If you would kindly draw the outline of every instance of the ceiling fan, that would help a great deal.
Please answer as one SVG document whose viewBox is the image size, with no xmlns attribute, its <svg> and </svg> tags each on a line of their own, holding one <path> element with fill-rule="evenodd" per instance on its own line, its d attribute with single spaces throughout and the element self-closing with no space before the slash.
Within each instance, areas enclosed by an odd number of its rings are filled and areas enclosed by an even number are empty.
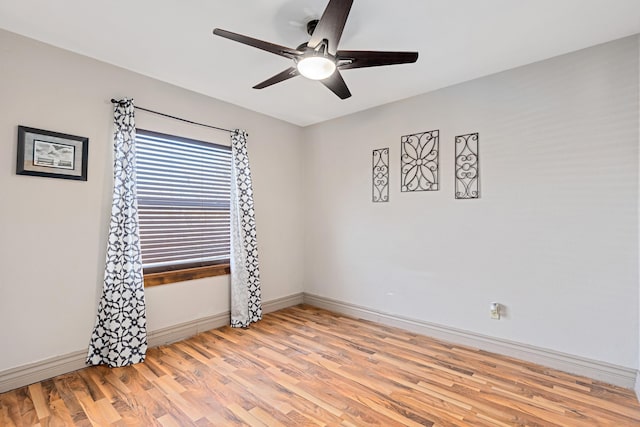
<svg viewBox="0 0 640 427">
<path fill-rule="evenodd" d="M 341 70 L 399 64 L 416 62 L 419 52 L 373 51 L 364 51 L 342 50 L 337 49 L 353 0 L 330 0 L 320 19 L 310 21 L 307 25 L 307 32 L 311 37 L 309 41 L 293 49 L 217 28 L 213 30 L 213 34 L 291 59 L 295 62 L 293 66 L 254 86 L 253 89 L 262 89 L 272 85 L 300 75 L 313 80 L 318 80 L 342 99 L 350 98 L 351 94 L 340 73 Z"/>
</svg>

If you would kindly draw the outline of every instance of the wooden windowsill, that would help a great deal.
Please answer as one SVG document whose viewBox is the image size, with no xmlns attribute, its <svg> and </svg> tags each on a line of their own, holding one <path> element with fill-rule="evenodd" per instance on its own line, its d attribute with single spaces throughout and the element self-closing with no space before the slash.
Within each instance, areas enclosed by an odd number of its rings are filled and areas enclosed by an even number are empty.
<svg viewBox="0 0 640 427">
<path fill-rule="evenodd" d="M 196 279 L 230 274 L 230 264 L 217 264 L 215 265 L 162 272 L 144 274 L 144 286 L 149 287 Z"/>
</svg>

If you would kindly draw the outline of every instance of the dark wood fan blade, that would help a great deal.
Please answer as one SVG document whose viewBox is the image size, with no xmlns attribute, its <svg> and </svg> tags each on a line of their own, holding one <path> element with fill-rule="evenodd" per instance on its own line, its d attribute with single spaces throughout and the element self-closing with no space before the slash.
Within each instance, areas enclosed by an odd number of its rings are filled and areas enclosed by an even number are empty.
<svg viewBox="0 0 640 427">
<path fill-rule="evenodd" d="M 341 70 L 356 68 L 372 67 L 399 64 L 416 62 L 418 58 L 418 52 L 404 52 L 382 51 L 337 51 L 338 68 Z M 339 63 L 342 61 L 351 61 L 344 63 Z"/>
<path fill-rule="evenodd" d="M 326 79 L 319 81 L 323 84 L 333 92 L 341 99 L 345 99 L 351 97 L 351 94 L 339 71 L 337 69 L 331 76 Z"/>
<path fill-rule="evenodd" d="M 272 85 L 289 79 L 298 75 L 298 71 L 296 67 L 292 67 L 282 72 L 277 74 L 270 78 L 258 84 L 253 87 L 255 89 L 262 89 Z"/>
<path fill-rule="evenodd" d="M 283 46 L 264 41 L 228 31 L 217 28 L 213 30 L 213 34 L 247 45 L 272 53 L 292 59 L 303 54 L 303 52 Z"/>
<path fill-rule="evenodd" d="M 338 45 L 352 5 L 354 0 L 330 0 L 325 10 L 314 31 L 308 44 L 309 48 L 316 48 L 324 40 L 328 40 L 328 52 L 332 55 L 336 54 Z"/>
</svg>

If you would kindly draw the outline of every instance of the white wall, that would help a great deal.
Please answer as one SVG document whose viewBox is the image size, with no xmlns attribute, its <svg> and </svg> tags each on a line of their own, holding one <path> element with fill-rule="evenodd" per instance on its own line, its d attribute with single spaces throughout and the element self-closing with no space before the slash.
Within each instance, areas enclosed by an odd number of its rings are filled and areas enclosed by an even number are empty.
<svg viewBox="0 0 640 427">
<path fill-rule="evenodd" d="M 112 108 L 110 98 L 133 97 L 138 105 L 186 118 L 227 128 L 245 128 L 249 134 L 248 144 L 253 173 L 263 292 L 264 301 L 302 292 L 301 194 L 301 128 L 106 64 L 6 32 L 0 33 L 0 211 L 0 371 L 44 359 L 86 349 L 95 318 L 97 302 L 101 291 L 112 180 Z M 89 137 L 88 182 L 15 175 L 15 166 L 18 125 Z M 150 331 L 224 312 L 229 310 L 228 276 L 147 288 L 148 327 Z M 136 114 L 137 127 L 229 144 L 229 135 L 140 112 Z"/>
<path fill-rule="evenodd" d="M 638 367 L 638 132 L 638 37 L 634 36 L 327 122 L 305 129 L 306 189 L 305 292 L 393 314 L 558 351 L 634 369 Z M 440 190 L 436 192 L 400 193 L 400 136 L 435 129 L 440 129 Z M 478 200 L 454 200 L 453 136 L 479 131 L 482 197 Z M 371 203 L 371 150 L 390 146 L 390 203 Z M 498 301 L 506 306 L 506 315 L 501 321 L 489 320 L 489 302 Z"/>
<path fill-rule="evenodd" d="M 639 333 L 638 342 L 639 347 L 638 354 L 639 356 L 637 368 L 635 389 L 636 395 L 640 401 L 640 327 L 638 333 Z M 638 72 L 638 82 L 639 80 L 638 89 L 638 99 L 640 104 L 640 66 Z M 640 111 L 638 112 L 639 116 L 638 123 L 639 129 L 638 131 L 640 136 Z M 638 54 L 640 58 L 640 42 L 638 48 Z M 638 315 L 639 319 L 640 324 L 640 309 L 639 307 Z M 639 246 L 640 244 L 640 232 L 639 234 Z M 640 197 L 639 199 L 639 210 L 640 208 Z M 640 166 L 640 156 L 638 160 Z M 638 219 L 640 225 L 640 215 Z M 640 290 L 640 280 L 638 285 Z M 640 171 L 639 173 L 639 181 L 640 179 Z M 639 299 L 640 297 L 640 291 L 639 293 Z"/>
<path fill-rule="evenodd" d="M 637 369 L 640 359 L 638 230 L 639 38 L 628 38 L 303 129 L 127 71 L 0 30 L 0 298 L 0 371 L 86 348 L 101 287 L 111 187 L 111 97 L 133 96 L 139 105 L 228 128 L 247 128 L 254 178 L 264 301 L 304 291 L 392 313 Z M 89 181 L 81 182 L 14 175 L 18 124 L 89 137 Z M 228 276 L 147 288 L 149 331 L 228 311 Z M 441 129 L 441 191 L 429 193 L 399 193 L 399 141 L 402 134 Z M 476 131 L 480 133 L 482 199 L 473 201 L 453 200 L 453 136 Z M 391 148 L 391 201 L 386 204 L 371 204 L 371 149 Z M 138 127 L 226 143 L 227 135 L 138 112 Z M 508 313 L 502 321 L 489 321 L 488 302 L 505 303 Z"/>
</svg>

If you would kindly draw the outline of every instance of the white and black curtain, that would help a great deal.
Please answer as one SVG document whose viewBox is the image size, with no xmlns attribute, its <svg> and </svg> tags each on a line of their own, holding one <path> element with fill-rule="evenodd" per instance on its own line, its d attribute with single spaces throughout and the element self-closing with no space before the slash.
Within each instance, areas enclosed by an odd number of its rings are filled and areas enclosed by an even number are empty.
<svg viewBox="0 0 640 427">
<path fill-rule="evenodd" d="M 139 233 L 136 191 L 136 156 L 134 107 L 133 100 L 125 99 L 115 105 L 114 118 L 114 179 L 113 198 L 109 230 L 103 290 L 99 303 L 96 323 L 91 338 L 87 360 L 87 364 L 94 365 L 104 364 L 114 368 L 144 362 L 147 347 L 145 303 Z"/>
<path fill-rule="evenodd" d="M 247 133 L 237 129 L 231 134 L 232 150 L 231 200 L 230 214 L 231 220 L 231 327 L 246 327 L 262 318 L 261 294 L 254 206 L 251 174 L 246 146 L 247 140 Z"/>
</svg>

